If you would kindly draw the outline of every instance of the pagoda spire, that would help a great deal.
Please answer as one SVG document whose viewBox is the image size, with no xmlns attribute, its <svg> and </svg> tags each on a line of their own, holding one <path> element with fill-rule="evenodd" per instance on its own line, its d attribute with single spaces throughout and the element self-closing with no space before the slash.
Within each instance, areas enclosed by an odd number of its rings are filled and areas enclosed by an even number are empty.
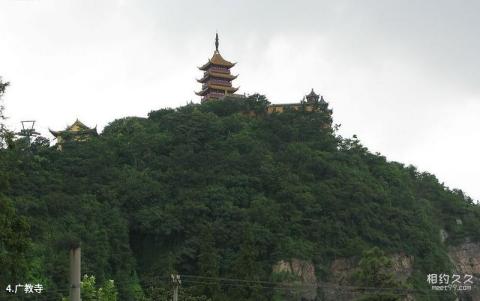
<svg viewBox="0 0 480 301">
<path fill-rule="evenodd" d="M 215 46 L 216 50 L 214 51 L 218 52 L 219 42 L 218 31 L 216 34 L 215 42 Z"/>
</svg>

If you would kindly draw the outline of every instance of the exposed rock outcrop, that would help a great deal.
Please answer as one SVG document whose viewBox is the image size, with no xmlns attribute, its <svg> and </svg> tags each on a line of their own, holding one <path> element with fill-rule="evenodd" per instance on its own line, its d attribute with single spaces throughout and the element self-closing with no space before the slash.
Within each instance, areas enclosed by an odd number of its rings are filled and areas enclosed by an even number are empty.
<svg viewBox="0 0 480 301">
<path fill-rule="evenodd" d="M 444 243 L 448 238 L 449 237 L 447 232 L 443 229 L 440 229 L 440 238 L 442 243 Z"/>
<path fill-rule="evenodd" d="M 328 282 L 319 282 L 316 277 L 314 264 L 310 261 L 295 259 L 278 261 L 273 267 L 273 272 L 277 274 L 283 274 L 293 276 L 285 278 L 282 283 L 287 286 L 292 286 L 292 290 L 284 290 L 284 300 L 294 301 L 307 300 L 305 301 L 322 300 L 330 301 L 328 300 L 345 301 L 354 300 L 361 295 L 353 289 L 349 289 L 352 285 L 352 276 L 357 266 L 358 262 L 351 258 L 340 258 L 333 261 L 330 266 Z M 475 243 L 468 241 L 460 245 L 448 247 L 448 253 L 451 261 L 454 267 L 454 273 L 462 276 L 469 275 L 473 276 L 472 290 L 458 294 L 458 300 L 461 301 L 465 300 L 480 301 L 480 243 Z M 392 262 L 391 270 L 395 275 L 395 279 L 405 282 L 409 278 L 413 271 L 414 257 L 401 253 L 390 255 Z M 413 296 L 407 296 L 402 300 L 414 300 Z M 316 286 L 320 287 L 317 293 Z M 445 236 L 448 235 L 445 231 Z"/>
<path fill-rule="evenodd" d="M 273 273 L 286 276 L 282 284 L 289 287 L 293 287 L 290 289 L 285 289 L 283 293 L 285 300 L 297 301 L 312 301 L 316 299 L 317 295 L 317 281 L 314 264 L 310 261 L 296 259 L 292 259 L 288 261 L 282 260 L 276 263 L 273 267 Z"/>
<path fill-rule="evenodd" d="M 395 279 L 401 282 L 404 282 L 409 278 L 413 271 L 414 256 L 410 256 L 403 253 L 397 253 L 399 254 L 395 254 L 391 257 L 392 261 L 392 271 L 395 275 Z"/>
<path fill-rule="evenodd" d="M 457 246 L 453 246 L 449 247 L 448 252 L 450 259 L 453 264 L 455 269 L 455 273 L 463 277 L 466 275 L 473 275 L 473 284 L 471 285 L 472 289 L 471 291 L 467 291 L 459 295 L 460 300 L 465 300 L 480 301 L 480 243 L 467 242 Z"/>
<path fill-rule="evenodd" d="M 332 300 L 345 301 L 354 300 L 360 296 L 359 292 L 355 290 L 352 286 L 351 280 L 358 263 L 354 260 L 349 258 L 341 258 L 333 261 L 330 267 L 329 281 L 323 285 L 322 293 L 326 301 Z M 401 253 L 397 254 L 394 254 L 390 257 L 392 261 L 392 266 L 391 270 L 394 274 L 396 279 L 402 282 L 406 281 L 413 271 L 413 267 L 414 257 Z M 411 295 L 402 300 L 413 300 Z"/>
</svg>

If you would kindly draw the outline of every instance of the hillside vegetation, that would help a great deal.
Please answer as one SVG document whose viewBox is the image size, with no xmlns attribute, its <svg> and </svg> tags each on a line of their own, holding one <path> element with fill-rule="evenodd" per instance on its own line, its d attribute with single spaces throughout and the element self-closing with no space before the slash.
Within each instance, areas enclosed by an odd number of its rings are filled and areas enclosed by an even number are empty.
<svg viewBox="0 0 480 301">
<path fill-rule="evenodd" d="M 85 142 L 68 142 L 60 152 L 43 138 L 38 138 L 30 145 L 24 140 L 10 141 L 8 148 L 0 150 L 0 262 L 2 266 L 0 284 L 24 281 L 44 283 L 48 297 L 68 296 L 68 248 L 79 242 L 82 248 L 82 273 L 95 276 L 99 285 L 113 279 L 118 291 L 119 300 L 162 300 L 170 291 L 170 273 L 210 277 L 208 281 L 183 280 L 180 300 L 279 300 L 277 291 L 260 285 L 240 286 L 226 285 L 219 278 L 274 281 L 272 266 L 280 260 L 295 258 L 312 261 L 319 280 L 328 280 L 328 267 L 334 258 L 359 256 L 376 246 L 386 254 L 402 252 L 415 257 L 415 270 L 407 284 L 411 288 L 427 290 L 426 275 L 451 270 L 445 245 L 480 239 L 479 207 L 460 191 L 448 189 L 432 175 L 372 153 L 355 138 L 347 139 L 338 136 L 327 113 L 295 111 L 267 115 L 262 113 L 268 102 L 263 96 L 255 95 L 243 100 L 227 100 L 150 112 L 148 118 L 131 117 L 112 121 L 99 136 Z M 444 229 L 450 234 L 445 244 L 440 241 L 439 229 Z M 249 116 L 246 112 L 256 112 L 256 116 Z"/>
</svg>

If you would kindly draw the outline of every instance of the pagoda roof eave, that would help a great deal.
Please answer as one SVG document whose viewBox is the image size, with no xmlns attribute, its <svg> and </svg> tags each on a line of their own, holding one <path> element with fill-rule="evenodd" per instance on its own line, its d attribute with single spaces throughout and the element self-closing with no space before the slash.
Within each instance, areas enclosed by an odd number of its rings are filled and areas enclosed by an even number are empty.
<svg viewBox="0 0 480 301">
<path fill-rule="evenodd" d="M 55 131 L 49 128 L 50 129 L 48 129 L 51 134 L 56 137 L 59 135 L 59 131 Z"/>
<path fill-rule="evenodd" d="M 209 59 L 207 63 L 200 67 L 198 68 L 201 70 L 202 70 L 206 71 L 211 65 L 215 65 L 223 67 L 231 68 L 231 67 L 235 66 L 236 63 L 232 63 L 224 59 L 218 51 L 215 51 L 211 59 Z"/>
<path fill-rule="evenodd" d="M 57 131 L 49 130 L 52 135 L 56 136 L 64 134 L 72 134 L 74 135 L 79 134 L 83 134 L 90 133 L 98 135 L 98 133 L 96 127 L 95 128 L 82 130 L 74 131 L 69 130 Z"/>
<path fill-rule="evenodd" d="M 198 96 L 205 96 L 208 92 L 208 88 L 203 90 L 194 93 Z"/>
<path fill-rule="evenodd" d="M 234 67 L 237 63 L 231 63 L 227 65 L 211 63 L 213 62 L 210 61 L 205 64 L 199 67 L 197 67 L 199 70 L 206 71 L 212 66 L 216 66 L 230 68 Z"/>
<path fill-rule="evenodd" d="M 224 91 L 231 93 L 235 93 L 240 87 L 219 86 L 217 85 L 208 85 L 208 87 L 207 88 L 195 93 L 196 95 L 200 96 L 204 96 L 209 93 L 209 89 L 214 89 Z"/>
<path fill-rule="evenodd" d="M 55 137 L 57 137 L 65 134 L 69 135 L 73 135 L 92 134 L 98 136 L 97 126 L 96 126 L 93 128 L 82 129 L 77 131 L 73 131 L 68 129 L 60 131 L 55 131 L 49 128 L 49 132 Z"/>
<path fill-rule="evenodd" d="M 240 87 L 235 88 L 235 87 L 228 86 L 224 86 L 213 84 L 208 84 L 208 88 L 213 89 L 222 90 L 230 92 L 236 92 L 239 88 Z"/>
<path fill-rule="evenodd" d="M 225 74 L 208 71 L 206 72 L 208 72 L 205 76 L 200 79 L 197 79 L 197 82 L 201 83 L 205 83 L 209 78 L 216 77 L 229 80 L 234 80 L 239 76 L 237 75 Z"/>
</svg>

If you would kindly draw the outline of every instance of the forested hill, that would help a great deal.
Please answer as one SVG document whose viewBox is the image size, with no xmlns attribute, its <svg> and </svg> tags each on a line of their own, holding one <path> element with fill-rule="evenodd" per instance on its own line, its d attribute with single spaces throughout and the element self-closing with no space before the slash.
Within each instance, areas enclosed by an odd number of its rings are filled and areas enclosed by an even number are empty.
<svg viewBox="0 0 480 301">
<path fill-rule="evenodd" d="M 294 258 L 313 262 L 318 281 L 328 281 L 330 263 L 337 258 L 358 258 L 376 246 L 385 254 L 403 253 L 414 257 L 414 271 L 404 286 L 427 291 L 426 274 L 453 270 L 447 255 L 447 247 L 467 240 L 476 241 L 480 238 L 479 207 L 459 190 L 449 190 L 432 175 L 372 153 L 357 140 L 339 137 L 331 126 L 330 115 L 320 112 L 289 111 L 279 114 L 263 114 L 267 101 L 264 97 L 256 95 L 244 100 L 226 100 L 151 112 L 147 118 L 132 117 L 112 121 L 99 136 L 85 142 L 67 142 L 61 152 L 39 138 L 29 146 L 22 140 L 11 141 L 8 148 L 0 150 L 0 238 L 1 284 L 25 281 L 45 284 L 48 297 L 68 296 L 68 250 L 70 245 L 80 242 L 82 247 L 82 274 L 95 275 L 98 286 L 112 278 L 119 292 L 119 300 L 163 300 L 170 288 L 170 273 L 208 277 L 209 281 L 183 280 L 182 300 L 279 300 L 278 291 L 261 285 L 227 285 L 218 278 L 276 281 L 272 268 L 277 262 Z M 447 240 L 442 242 L 439 234 L 441 229 L 449 233 Z"/>
</svg>

